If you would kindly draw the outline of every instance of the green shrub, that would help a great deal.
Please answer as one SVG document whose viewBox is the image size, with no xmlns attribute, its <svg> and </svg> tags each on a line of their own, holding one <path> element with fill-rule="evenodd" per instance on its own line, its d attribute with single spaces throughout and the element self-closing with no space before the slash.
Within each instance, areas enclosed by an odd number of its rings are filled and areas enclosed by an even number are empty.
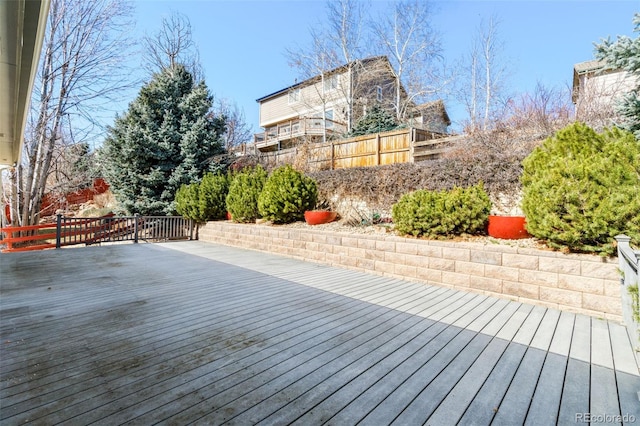
<svg viewBox="0 0 640 426">
<path fill-rule="evenodd" d="M 640 237 L 640 145 L 631 133 L 617 129 L 607 130 L 599 134 L 584 124 L 576 123 L 559 131 L 531 153 L 523 162 L 523 210 L 527 218 L 527 230 L 535 237 L 546 240 L 552 247 L 588 252 L 611 254 L 615 252 L 613 237 L 624 232 L 637 242 Z"/>
<path fill-rule="evenodd" d="M 233 221 L 238 222 L 252 222 L 260 217 L 258 206 L 258 199 L 267 178 L 267 173 L 260 165 L 253 168 L 247 168 L 240 172 L 234 175 L 229 186 L 229 190 L 226 201 L 227 210 L 232 214 Z"/>
<path fill-rule="evenodd" d="M 199 187 L 199 203 L 200 215 L 207 220 L 211 220 L 222 219 L 226 217 L 227 208 L 226 203 L 226 199 L 229 187 L 229 180 L 227 174 L 220 174 L 206 173 L 203 177 Z"/>
<path fill-rule="evenodd" d="M 206 219 L 201 214 L 199 206 L 199 184 L 197 183 L 186 185 L 182 185 L 175 194 L 176 211 L 181 215 L 185 217 L 196 221 L 197 222 L 204 222 Z"/>
<path fill-rule="evenodd" d="M 304 211 L 311 210 L 315 207 L 317 200 L 317 188 L 314 180 L 297 171 L 291 165 L 285 165 L 274 170 L 267 180 L 258 200 L 259 213 L 265 218 L 277 223 L 288 223 L 304 219 Z"/>
<path fill-rule="evenodd" d="M 419 190 L 402 196 L 398 203 L 394 204 L 392 208 L 392 215 L 396 230 L 402 234 L 410 234 L 416 236 L 434 237 L 452 235 L 483 233 L 486 224 L 491 206 L 490 199 L 485 191 L 482 183 L 465 189 L 456 187 L 449 191 L 437 191 Z"/>
<path fill-rule="evenodd" d="M 351 131 L 350 136 L 357 136 L 383 132 L 394 130 L 399 127 L 395 117 L 388 111 L 378 104 L 374 104 L 362 118 L 358 120 Z"/>
</svg>

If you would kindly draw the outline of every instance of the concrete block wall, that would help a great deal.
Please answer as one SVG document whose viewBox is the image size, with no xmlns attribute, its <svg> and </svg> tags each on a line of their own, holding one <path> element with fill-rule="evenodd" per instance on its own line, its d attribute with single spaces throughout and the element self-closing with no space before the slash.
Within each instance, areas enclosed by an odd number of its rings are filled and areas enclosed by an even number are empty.
<svg viewBox="0 0 640 426">
<path fill-rule="evenodd" d="M 230 222 L 210 222 L 199 228 L 199 240 L 280 254 L 304 260 L 318 262 L 393 277 L 477 292 L 510 299 L 618 321 L 622 318 L 619 275 L 617 258 L 603 258 L 595 255 L 567 254 L 551 251 L 514 247 L 502 244 L 420 240 L 385 234 L 354 234 L 304 228 L 291 228 L 267 225 L 237 224 Z"/>
</svg>

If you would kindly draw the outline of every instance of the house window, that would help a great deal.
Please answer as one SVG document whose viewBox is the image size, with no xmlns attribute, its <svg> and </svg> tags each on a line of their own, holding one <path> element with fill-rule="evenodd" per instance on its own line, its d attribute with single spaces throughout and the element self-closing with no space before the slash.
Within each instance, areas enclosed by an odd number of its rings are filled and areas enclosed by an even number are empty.
<svg viewBox="0 0 640 426">
<path fill-rule="evenodd" d="M 300 98 L 300 89 L 298 88 L 299 89 L 294 89 L 289 91 L 288 98 L 288 103 L 291 104 L 298 102 L 299 102 Z"/>
<path fill-rule="evenodd" d="M 334 115 L 334 111 L 333 109 L 329 109 L 325 111 L 325 128 L 333 128 L 334 126 L 334 121 L 333 123 Z M 313 126 L 315 127 L 322 128 L 322 114 L 323 113 L 320 112 L 313 114 L 312 118 L 314 119 L 314 123 Z"/>
<path fill-rule="evenodd" d="M 327 92 L 337 89 L 338 83 L 338 78 L 337 74 L 335 74 L 324 78 L 324 91 Z"/>
<path fill-rule="evenodd" d="M 378 102 L 381 102 L 383 98 L 383 93 L 382 88 L 381 86 L 377 86 L 376 91 L 376 97 Z"/>
<path fill-rule="evenodd" d="M 326 110 L 325 113 L 326 124 L 326 128 L 333 128 L 334 124 L 333 120 L 334 116 L 334 112 L 331 108 L 331 110 Z"/>
</svg>

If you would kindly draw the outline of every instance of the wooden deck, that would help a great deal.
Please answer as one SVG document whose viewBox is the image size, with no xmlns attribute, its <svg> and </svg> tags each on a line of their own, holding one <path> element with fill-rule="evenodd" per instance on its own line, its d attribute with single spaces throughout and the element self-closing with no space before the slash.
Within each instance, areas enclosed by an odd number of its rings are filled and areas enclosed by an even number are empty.
<svg viewBox="0 0 640 426">
<path fill-rule="evenodd" d="M 565 424 L 582 423 L 588 412 L 596 419 L 620 425 L 623 420 L 640 421 L 640 377 L 626 331 L 621 325 L 593 318 L 484 296 L 344 270 L 267 254 L 193 241 L 162 244 L 119 245 L 0 255 L 0 424 L 156 424 L 324 424 L 342 425 Z"/>
</svg>

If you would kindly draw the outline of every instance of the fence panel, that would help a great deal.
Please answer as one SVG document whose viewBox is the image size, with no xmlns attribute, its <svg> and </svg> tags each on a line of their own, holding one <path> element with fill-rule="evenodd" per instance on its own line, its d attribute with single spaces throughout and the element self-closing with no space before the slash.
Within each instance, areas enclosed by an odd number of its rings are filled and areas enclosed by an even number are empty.
<svg viewBox="0 0 640 426">
<path fill-rule="evenodd" d="M 299 162 L 306 162 L 311 170 L 322 170 L 374 166 L 384 164 L 407 163 L 437 158 L 449 149 L 452 143 L 460 140 L 463 136 L 456 136 L 444 137 L 440 134 L 427 131 L 422 129 L 409 128 L 389 132 L 366 135 L 348 139 L 306 145 L 295 148 L 290 148 L 272 152 L 261 152 L 260 156 L 263 162 L 272 167 Z"/>
<path fill-rule="evenodd" d="M 183 217 L 144 216 L 139 218 L 138 229 L 138 238 L 147 241 L 164 241 L 189 239 L 193 239 L 193 229 L 194 225 L 192 221 Z"/>
<path fill-rule="evenodd" d="M 260 153 L 263 163 L 272 166 L 304 162 L 308 165 L 310 170 L 320 170 L 381 165 L 399 163 L 414 162 L 434 158 L 446 151 L 451 142 L 457 141 L 461 137 L 447 137 L 421 129 L 407 128 L 389 132 L 365 135 L 352 138 L 322 143 L 317 143 L 271 152 L 264 152 Z"/>
</svg>

